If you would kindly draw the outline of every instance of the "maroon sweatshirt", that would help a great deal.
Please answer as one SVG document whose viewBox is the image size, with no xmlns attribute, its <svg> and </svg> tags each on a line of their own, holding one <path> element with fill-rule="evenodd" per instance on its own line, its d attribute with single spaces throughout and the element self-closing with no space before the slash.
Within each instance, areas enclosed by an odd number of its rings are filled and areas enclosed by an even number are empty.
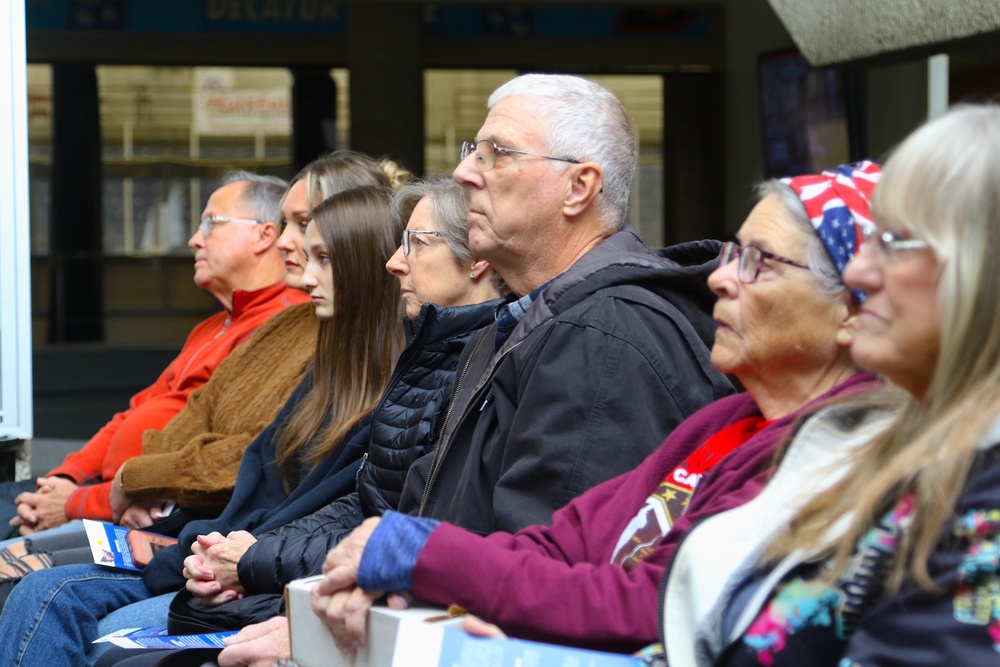
<svg viewBox="0 0 1000 667">
<path fill-rule="evenodd" d="M 732 423 L 761 414 L 749 393 L 728 396 L 707 406 L 678 426 L 660 447 L 637 468 L 591 489 L 554 514 L 551 526 L 530 526 L 515 534 L 495 533 L 484 537 L 444 523 L 435 528 L 419 556 L 413 576 L 414 596 L 439 605 L 457 604 L 500 627 L 510 636 L 608 651 L 631 652 L 658 640 L 657 604 L 659 586 L 666 564 L 689 529 L 702 519 L 743 504 L 755 496 L 766 485 L 775 448 L 798 417 L 830 398 L 873 388 L 878 384 L 873 375 L 861 372 L 798 411 L 772 422 L 708 471 L 701 480 L 686 511 L 648 557 L 629 571 L 609 561 L 626 527 L 669 473 L 710 436 Z"/>
</svg>

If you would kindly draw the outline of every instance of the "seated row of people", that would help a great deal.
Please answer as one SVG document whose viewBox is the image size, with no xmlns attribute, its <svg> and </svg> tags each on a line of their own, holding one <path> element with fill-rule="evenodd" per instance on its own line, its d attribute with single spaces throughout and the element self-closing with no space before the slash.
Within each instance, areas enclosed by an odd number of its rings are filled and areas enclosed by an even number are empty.
<svg viewBox="0 0 1000 667">
<path fill-rule="evenodd" d="M 715 329 L 710 317 L 710 293 L 702 279 L 710 271 L 719 244 L 704 243 L 674 250 L 672 258 L 651 253 L 631 230 L 621 231 L 635 157 L 629 120 L 613 94 L 574 77 L 539 78 L 527 82 L 539 91 L 538 100 L 559 109 L 562 96 L 579 96 L 596 110 L 584 124 L 604 118 L 603 151 L 615 157 L 607 179 L 597 162 L 564 163 L 573 166 L 553 171 L 543 157 L 531 156 L 517 188 L 496 184 L 497 224 L 485 225 L 485 232 L 500 232 L 499 237 L 468 235 L 473 252 L 486 258 L 488 252 L 509 269 L 499 274 L 518 287 L 496 321 L 466 348 L 452 405 L 462 408 L 436 411 L 446 443 L 438 443 L 431 475 L 409 476 L 398 507 L 420 507 L 422 499 L 444 518 L 467 516 L 468 526 L 485 529 L 523 526 L 553 510 L 592 485 L 638 464 L 673 427 L 710 400 L 732 392 L 730 383 L 710 366 L 707 345 Z M 22 664 L 31 664 L 34 642 L 41 655 L 57 644 L 80 662 L 87 645 L 69 649 L 76 639 L 95 634 L 97 619 L 133 596 L 145 596 L 132 575 L 98 583 L 93 566 L 68 566 L 30 574 L 15 590 L 7 608 L 10 623 L 35 604 L 33 596 L 69 595 L 81 602 L 90 586 L 105 603 L 64 606 L 57 598 L 40 604 L 47 610 L 14 650 Z M 512 173 L 511 155 L 494 147 L 492 164 L 481 163 L 472 176 L 482 184 Z M 575 368 L 580 387 L 573 402 L 548 400 Z M 142 573 L 151 583 L 179 550 L 164 549 Z M 650 385 L 640 400 L 617 392 L 626 377 Z M 541 195 L 564 189 L 566 204 L 553 208 Z M 491 203 L 470 201 L 465 211 L 491 208 Z M 567 107 L 562 114 L 579 126 L 582 118 Z M 498 103 L 519 107 L 523 92 Z M 601 445 L 609 440 L 622 443 L 614 453 Z M 537 121 L 535 144 L 542 145 L 542 124 Z M 525 206 L 525 195 L 533 196 L 539 206 Z M 55 634 L 72 638 L 64 644 Z M 50 588 L 43 580 L 61 582 Z M 550 90 L 553 81 L 564 89 Z M 526 261 L 513 262 L 517 253 Z"/>
<path fill-rule="evenodd" d="M 77 452 L 68 455 L 63 463 L 38 480 L 0 484 L 0 514 L 11 523 L 6 539 L 56 528 L 71 520 L 84 518 L 112 520 L 111 483 L 122 464 L 142 451 L 143 432 L 162 429 L 184 406 L 189 395 L 207 382 L 221 361 L 272 315 L 308 300 L 304 294 L 287 286 L 283 279 L 285 268 L 278 245 L 277 204 L 285 189 L 285 182 L 274 177 L 235 172 L 211 195 L 198 232 L 188 242 L 195 255 L 194 282 L 219 301 L 223 310 L 199 323 L 189 335 L 178 356 L 151 385 L 131 398 L 128 408 L 117 414 Z"/>
<path fill-rule="evenodd" d="M 88 641 L 112 629 L 171 621 L 193 628 L 238 628 L 283 611 L 277 593 L 288 580 L 323 569 L 312 603 L 344 651 L 353 653 L 364 639 L 369 604 L 390 591 L 390 605 L 405 605 L 411 596 L 441 605 L 457 603 L 514 636 L 629 652 L 660 638 L 667 665 L 982 663 L 994 654 L 996 504 L 993 457 L 1000 325 L 991 259 L 1000 232 L 993 152 L 1000 151 L 1000 109 L 961 108 L 915 132 L 881 170 L 871 162 L 766 184 L 733 244 L 697 243 L 652 253 L 621 223 L 635 156 L 626 114 L 609 92 L 575 77 L 526 75 L 497 89 L 478 141 L 467 143 L 455 175 L 468 197 L 468 246 L 464 261 L 433 207 L 450 187 L 441 183 L 398 197 L 394 216 L 384 190 L 369 188 L 338 194 L 312 210 L 302 247 L 309 259 L 303 277 L 319 316 L 347 322 L 339 338 L 319 336 L 314 372 L 328 364 L 329 387 L 288 421 L 297 394 L 244 455 L 232 500 L 216 522 L 194 522 L 137 577 L 82 564 L 30 573 L 11 594 L 0 620 L 9 637 L 3 664 L 36 665 L 55 649 L 75 664 L 94 664 Z M 371 363 L 395 360 L 391 317 L 358 339 L 358 318 L 383 292 L 348 289 L 384 261 L 399 278 L 407 314 L 419 322 L 394 374 Z M 288 655 L 286 624 L 272 621 L 244 630 L 218 658 L 221 665 L 263 664 Z M 476 312 L 461 333 L 471 341 L 440 352 L 451 365 L 444 373 L 414 374 L 422 330 Z M 120 656 L 109 652 L 100 664 L 201 664 L 202 654 Z M 320 500 L 305 471 L 329 466 L 334 478 L 359 471 L 359 477 Z M 361 363 L 368 356 L 371 385 L 337 384 L 337 363 Z M 500 294 L 490 271 L 504 278 L 513 295 L 500 303 L 454 308 Z M 357 436 L 316 454 L 316 442 L 332 432 Z M 467 278 L 493 290 L 454 302 Z M 131 604 L 183 584 L 187 592 Z M 340 407 L 362 395 L 346 423 Z M 748 391 L 732 396 L 725 373 Z M 389 257 L 405 218 L 402 247 Z M 282 440 L 297 452 L 282 460 Z M 382 232 L 394 220 L 392 241 Z"/>
<path fill-rule="evenodd" d="M 270 424 L 312 363 L 316 340 L 317 322 L 312 303 L 298 303 L 276 313 L 224 358 L 205 385 L 193 391 L 182 410 L 161 430 L 151 429 L 141 432 L 141 454 L 124 460 L 107 489 L 113 520 L 126 527 L 147 528 L 174 537 L 189 520 L 216 517 L 229 503 L 243 452 L 254 438 Z M 308 291 L 301 283 L 306 260 L 303 248 L 303 238 L 310 209 L 336 192 L 363 186 L 393 186 L 409 181 L 410 174 L 388 159 L 378 162 L 355 152 L 339 151 L 310 164 L 294 177 L 284 194 L 272 189 L 267 192 L 277 202 L 282 230 L 273 247 L 284 257 L 286 293 L 305 300 Z M 5 598 L 13 579 L 43 567 L 92 561 L 85 533 L 78 520 L 59 530 L 51 529 L 27 539 L 5 541 L 0 576 L 5 577 L 0 590 Z M 228 240 L 212 226 L 203 241 L 207 252 L 235 252 Z M 101 512 L 82 511 L 80 519 L 109 519 Z M 240 262 L 230 262 L 230 272 L 245 271 Z M 223 180 L 243 179 L 249 175 L 236 173 Z M 166 503 L 175 507 L 167 516 L 161 511 Z"/>
</svg>

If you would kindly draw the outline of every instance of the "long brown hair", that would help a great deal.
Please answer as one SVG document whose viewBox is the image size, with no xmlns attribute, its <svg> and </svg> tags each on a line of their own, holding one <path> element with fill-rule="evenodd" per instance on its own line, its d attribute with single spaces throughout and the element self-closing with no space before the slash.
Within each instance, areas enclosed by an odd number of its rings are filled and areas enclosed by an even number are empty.
<svg viewBox="0 0 1000 667">
<path fill-rule="evenodd" d="M 314 363 L 312 388 L 290 417 L 280 436 L 276 453 L 278 469 L 286 488 L 291 486 L 303 464 L 311 468 L 336 449 L 345 436 L 374 408 L 389 380 L 391 372 L 403 346 L 402 309 L 397 281 L 383 266 L 395 250 L 403 227 L 391 208 L 392 190 L 385 187 L 362 187 L 336 194 L 317 205 L 311 212 L 311 223 L 316 225 L 330 254 L 334 289 L 332 319 L 320 322 Z"/>
<path fill-rule="evenodd" d="M 845 568 L 858 540 L 909 489 L 915 490 L 913 520 L 887 582 L 889 593 L 894 592 L 909 573 L 925 590 L 935 591 L 928 569 L 928 559 L 954 515 L 954 505 L 965 484 L 982 439 L 1000 412 L 1000 273 L 996 269 L 1000 253 L 1000 105 L 961 106 L 924 125 L 901 144 L 886 165 L 873 199 L 873 215 L 882 223 L 926 241 L 938 259 L 940 273 L 937 296 L 941 327 L 939 349 L 930 385 L 922 398 L 907 394 L 896 400 L 900 413 L 888 429 L 855 453 L 850 472 L 838 483 L 812 500 L 768 548 L 767 557 L 778 558 L 797 548 L 826 547 L 835 555 L 827 580 L 832 580 Z M 836 539 L 826 538 L 827 530 L 843 516 L 852 516 L 848 529 Z"/>
</svg>

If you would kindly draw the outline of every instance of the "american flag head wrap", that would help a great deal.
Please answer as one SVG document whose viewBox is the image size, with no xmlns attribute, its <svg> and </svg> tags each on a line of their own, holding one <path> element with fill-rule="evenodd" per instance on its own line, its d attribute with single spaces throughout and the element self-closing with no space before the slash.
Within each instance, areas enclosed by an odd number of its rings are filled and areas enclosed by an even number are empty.
<svg viewBox="0 0 1000 667">
<path fill-rule="evenodd" d="M 870 210 L 870 203 L 873 191 L 881 175 L 880 167 L 873 162 L 864 161 L 859 163 L 841 166 L 832 171 L 825 171 L 818 175 L 807 175 L 780 179 L 782 183 L 790 187 L 802 202 L 814 228 L 837 269 L 838 273 L 842 274 L 846 265 L 860 249 L 862 242 L 862 230 L 874 228 Z M 859 302 L 864 302 L 864 293 L 855 290 L 851 292 Z"/>
</svg>

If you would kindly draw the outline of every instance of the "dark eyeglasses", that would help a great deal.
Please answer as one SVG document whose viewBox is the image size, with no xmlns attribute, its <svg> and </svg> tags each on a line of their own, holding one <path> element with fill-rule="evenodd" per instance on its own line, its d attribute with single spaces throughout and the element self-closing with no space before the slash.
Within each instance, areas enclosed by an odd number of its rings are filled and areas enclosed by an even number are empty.
<svg viewBox="0 0 1000 667">
<path fill-rule="evenodd" d="M 475 163 L 479 171 L 487 172 L 493 169 L 499 154 L 518 154 L 571 163 L 580 164 L 580 160 L 558 157 L 513 149 L 500 147 L 490 140 L 481 140 L 477 142 L 467 141 L 463 142 L 460 155 L 462 162 L 470 155 L 475 154 Z"/>
<path fill-rule="evenodd" d="M 414 230 L 404 229 L 401 244 L 403 248 L 404 256 L 408 256 L 410 254 L 411 246 L 410 235 L 427 235 L 440 237 L 444 235 L 441 231 L 421 230 Z"/>
<path fill-rule="evenodd" d="M 734 242 L 725 242 L 722 247 L 719 256 L 720 266 L 724 266 L 736 259 L 739 260 L 737 276 L 742 284 L 752 284 L 756 282 L 759 276 L 762 260 L 767 259 L 807 270 L 811 270 L 807 265 L 766 251 L 755 245 L 741 246 Z"/>
<path fill-rule="evenodd" d="M 263 224 L 263 221 L 259 220 L 232 217 L 215 215 L 210 215 L 201 219 L 198 229 L 205 237 L 209 237 L 215 224 L 225 223 Z"/>
</svg>

